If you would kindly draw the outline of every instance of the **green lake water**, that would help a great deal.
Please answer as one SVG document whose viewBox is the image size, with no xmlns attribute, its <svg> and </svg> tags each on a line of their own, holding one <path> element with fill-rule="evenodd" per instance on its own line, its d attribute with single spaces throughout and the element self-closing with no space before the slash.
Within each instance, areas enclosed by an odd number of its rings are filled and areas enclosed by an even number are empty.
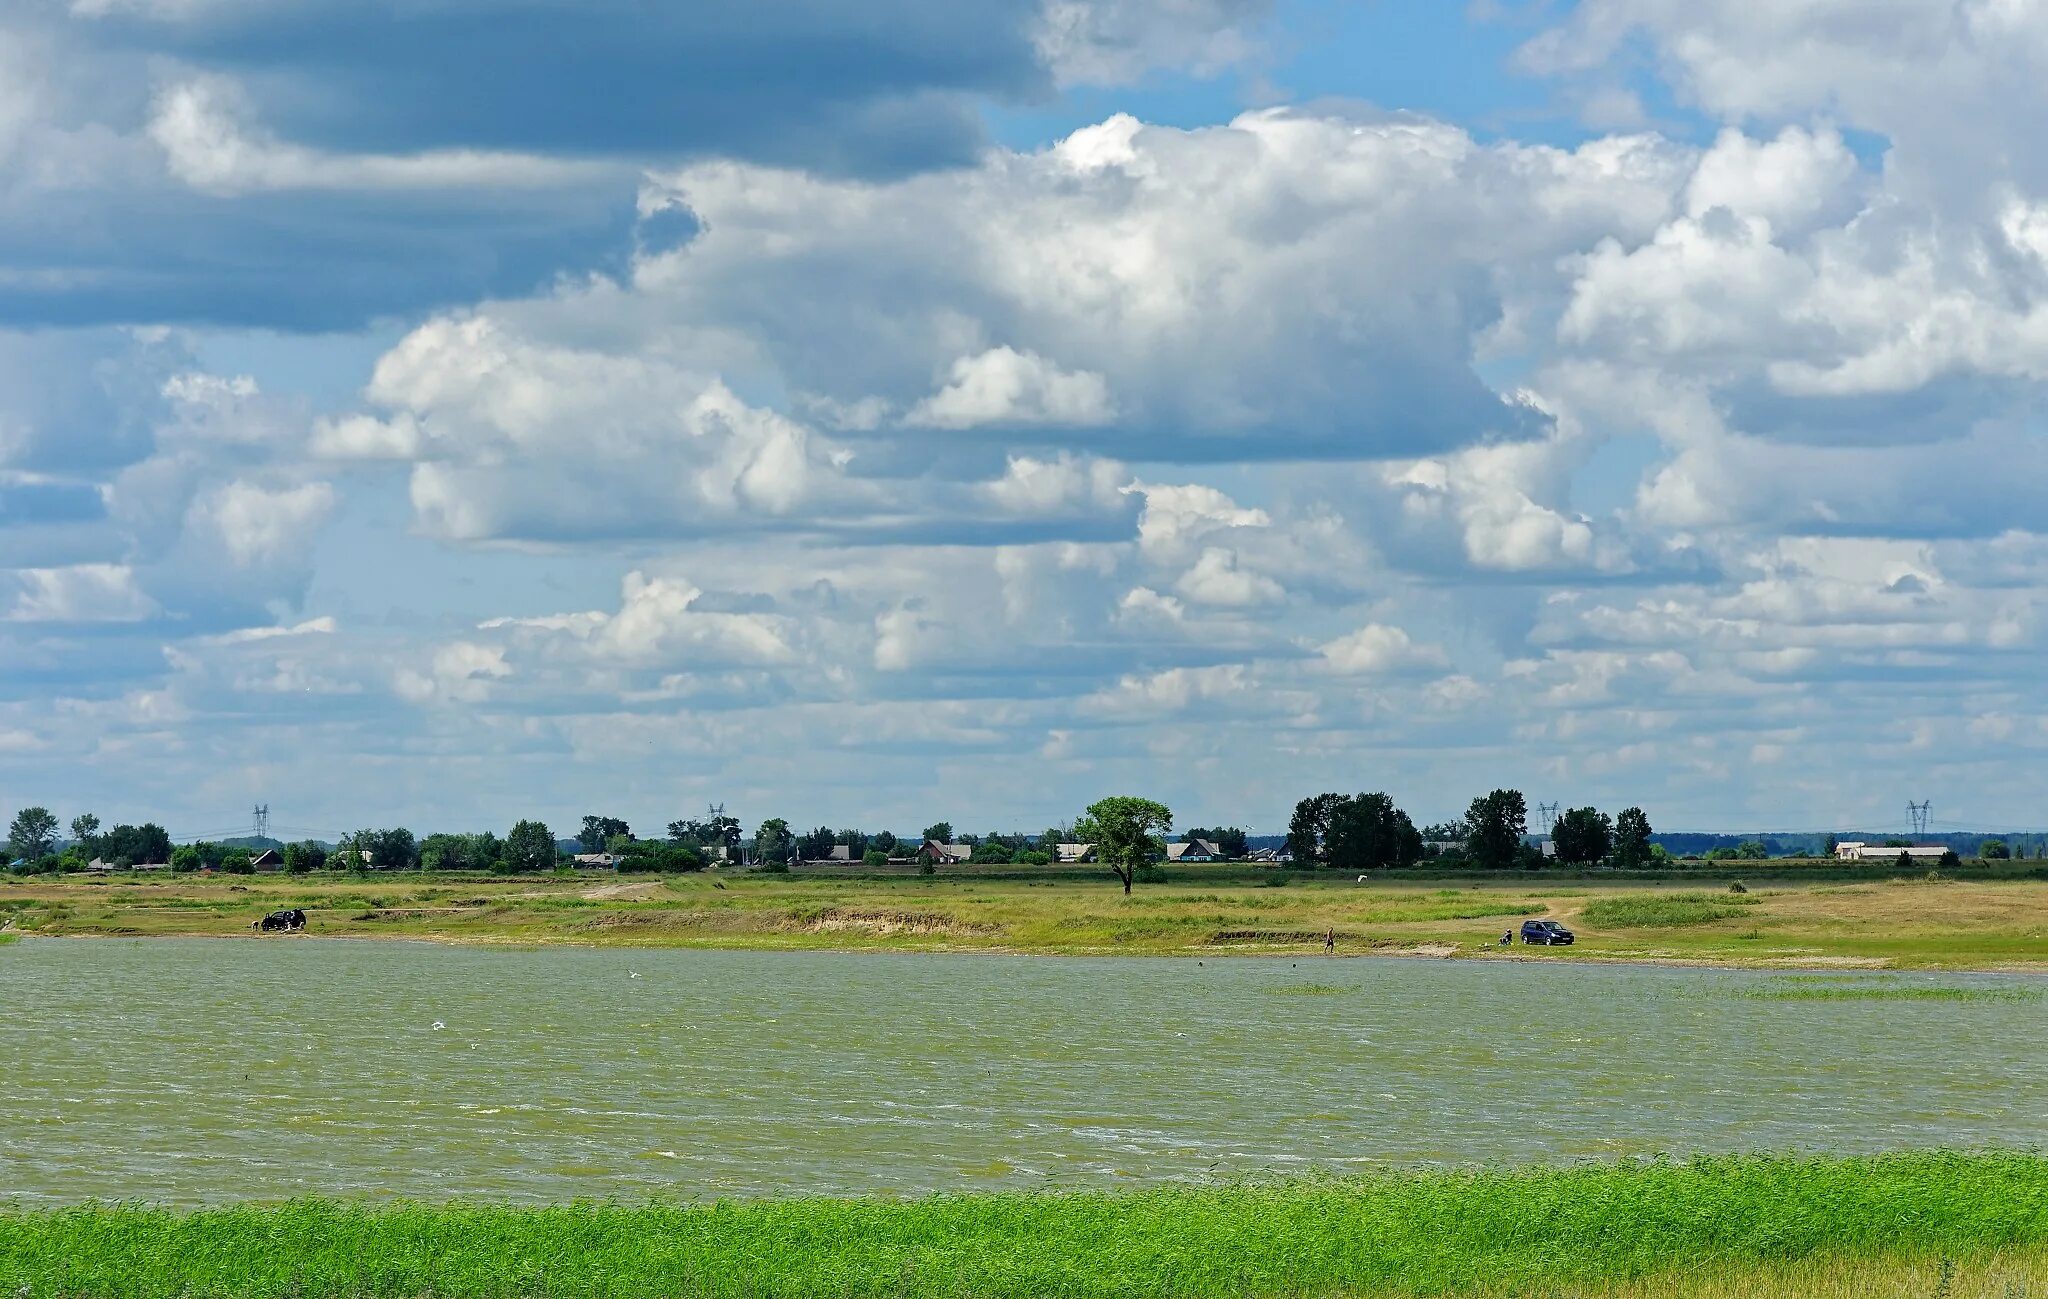
<svg viewBox="0 0 2048 1299">
<path fill-rule="evenodd" d="M 1544 1160 L 1747 1149 L 1859 1152 L 1922 1145 L 2048 1145 L 2048 1006 L 2025 979 L 1905 976 L 1895 983 L 2018 991 L 1964 1001 L 1772 1001 L 1750 996 L 1781 976 L 1682 969 L 1380 959 L 1193 960 L 489 948 L 283 938 L 264 940 L 32 940 L 0 948 L 0 1198 L 25 1206 L 115 1197 L 187 1204 L 319 1194 L 544 1200 L 1128 1185 L 1137 1180 L 1356 1169 L 1378 1163 Z"/>
</svg>

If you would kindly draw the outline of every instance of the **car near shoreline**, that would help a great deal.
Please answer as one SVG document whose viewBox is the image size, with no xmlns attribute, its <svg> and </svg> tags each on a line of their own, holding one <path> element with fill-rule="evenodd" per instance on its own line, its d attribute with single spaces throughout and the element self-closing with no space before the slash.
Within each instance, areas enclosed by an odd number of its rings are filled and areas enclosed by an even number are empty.
<svg viewBox="0 0 2048 1299">
<path fill-rule="evenodd" d="M 1523 922 L 1520 931 L 1521 942 L 1526 945 L 1571 945 L 1576 941 L 1573 932 L 1554 920 L 1528 920 Z"/>
</svg>

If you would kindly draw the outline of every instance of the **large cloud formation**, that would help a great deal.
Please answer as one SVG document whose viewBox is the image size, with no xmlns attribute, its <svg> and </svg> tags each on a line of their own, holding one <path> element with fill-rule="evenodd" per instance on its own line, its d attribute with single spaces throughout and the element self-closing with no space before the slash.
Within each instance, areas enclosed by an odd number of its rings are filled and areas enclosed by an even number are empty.
<svg viewBox="0 0 2048 1299">
<path fill-rule="evenodd" d="M 1 348 L 0 444 L 7 761 L 64 804 L 86 796 L 302 799 L 307 822 L 615 810 L 644 821 L 717 797 L 760 817 L 1035 827 L 1111 787 L 1156 791 L 1194 819 L 1271 825 L 1309 789 L 1388 786 L 1430 818 L 1505 780 L 1562 802 L 1643 803 L 1662 825 L 1884 825 L 1908 792 L 1988 823 L 2029 819 L 2022 755 L 2048 746 L 2048 695 L 2037 673 L 2048 557 L 2037 520 L 2048 474 L 2037 410 L 2048 369 L 2048 176 L 2018 88 L 2048 71 L 2045 15 L 2010 0 L 1754 6 L 1586 0 L 1517 57 L 1610 123 L 1651 78 L 1685 117 L 1540 144 L 1354 103 L 1261 107 L 1188 128 L 1117 114 L 1034 147 L 991 144 L 981 111 L 1170 70 L 1197 78 L 1256 56 L 1262 7 L 1221 2 L 766 8 L 750 23 L 622 5 L 534 5 L 484 33 L 472 5 L 399 0 L 352 8 L 246 0 L 45 0 L 0 25 L 0 104 L 0 274 L 19 287 Z M 128 103 L 90 101 L 85 75 L 147 68 Z M 159 229 L 110 226 L 136 195 L 158 203 Z M 372 333 L 286 344 L 295 331 L 376 320 Z M 476 40 L 503 57 L 435 66 Z"/>
</svg>

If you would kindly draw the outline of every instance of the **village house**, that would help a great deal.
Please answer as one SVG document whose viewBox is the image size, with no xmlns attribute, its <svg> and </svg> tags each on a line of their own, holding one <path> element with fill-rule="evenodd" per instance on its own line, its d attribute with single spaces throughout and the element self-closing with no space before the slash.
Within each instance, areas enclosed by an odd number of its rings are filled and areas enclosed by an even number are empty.
<svg viewBox="0 0 2048 1299">
<path fill-rule="evenodd" d="M 1167 848 L 1167 860 L 1175 862 L 1211 862 L 1225 859 L 1221 847 L 1211 841 L 1197 839 L 1190 842 L 1168 843 Z"/>
<path fill-rule="evenodd" d="M 927 838 L 917 854 L 920 861 L 933 865 L 968 864 L 972 857 L 972 845 L 961 843 L 942 843 Z"/>
<path fill-rule="evenodd" d="M 284 870 L 285 866 L 283 855 L 274 848 L 266 848 L 251 855 L 250 863 L 253 870 L 261 872 L 275 872 Z"/>
<path fill-rule="evenodd" d="M 1092 862 L 1097 859 L 1097 849 L 1094 843 L 1055 843 L 1053 859 L 1057 864 L 1078 864 Z"/>
<path fill-rule="evenodd" d="M 850 845 L 835 844 L 823 856 L 801 858 L 800 860 L 806 862 L 849 864 L 857 859 L 853 857 Z"/>
</svg>

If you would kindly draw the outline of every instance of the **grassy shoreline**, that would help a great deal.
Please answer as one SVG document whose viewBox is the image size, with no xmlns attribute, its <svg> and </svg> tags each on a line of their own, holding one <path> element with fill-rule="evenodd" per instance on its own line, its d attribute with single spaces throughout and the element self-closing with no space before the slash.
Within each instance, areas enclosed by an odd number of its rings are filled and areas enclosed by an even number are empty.
<svg viewBox="0 0 2048 1299">
<path fill-rule="evenodd" d="M 0 1293 L 35 1297 L 153 1295 L 378 1299 L 641 1296 L 1281 1296 L 1872 1293 L 1871 1286 L 1940 1268 L 2048 1282 L 2048 1158 L 2033 1154 L 1933 1152 L 1854 1159 L 1768 1156 L 1449 1172 L 1405 1172 L 1271 1184 L 1164 1187 L 1127 1193 L 1011 1193 L 908 1200 L 802 1200 L 686 1205 L 585 1204 L 538 1208 L 305 1201 L 181 1214 L 123 1205 L 0 1216 Z"/>
<path fill-rule="evenodd" d="M 297 906 L 309 913 L 309 936 L 407 938 L 470 943 L 1095 955 L 1317 955 L 1333 930 L 1339 955 L 1628 962 L 1772 968 L 2048 972 L 2048 881 L 1900 879 L 1850 883 L 1753 882 L 1742 894 L 1687 878 L 1663 884 L 1561 880 L 1532 875 L 1485 881 L 1298 879 L 1260 886 L 1220 872 L 1189 871 L 1126 896 L 1103 881 L 955 876 L 861 879 L 745 875 L 484 877 L 459 875 L 31 877 L 0 878 L 0 933 L 57 936 L 256 936 L 249 922 L 269 910 Z M 1496 940 L 1527 917 L 1559 918 L 1580 936 L 1572 948 L 1501 948 Z"/>
</svg>

